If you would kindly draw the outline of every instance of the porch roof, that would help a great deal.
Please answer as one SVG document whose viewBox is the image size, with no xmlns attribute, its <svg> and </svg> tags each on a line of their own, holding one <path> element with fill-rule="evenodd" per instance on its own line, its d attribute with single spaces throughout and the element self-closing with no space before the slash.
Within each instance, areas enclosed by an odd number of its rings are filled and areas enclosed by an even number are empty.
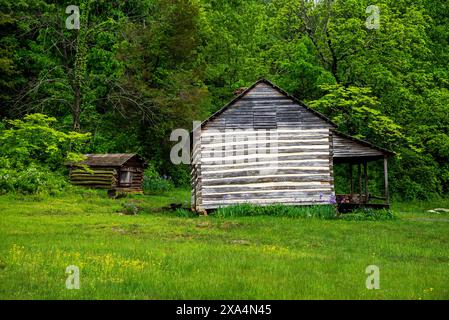
<svg viewBox="0 0 449 320">
<path fill-rule="evenodd" d="M 351 136 L 337 131 L 333 131 L 333 154 L 334 162 L 358 162 L 362 160 L 365 161 L 372 161 L 384 158 L 385 157 L 390 157 L 395 155 L 395 153 L 391 151 L 368 142 Z"/>
</svg>

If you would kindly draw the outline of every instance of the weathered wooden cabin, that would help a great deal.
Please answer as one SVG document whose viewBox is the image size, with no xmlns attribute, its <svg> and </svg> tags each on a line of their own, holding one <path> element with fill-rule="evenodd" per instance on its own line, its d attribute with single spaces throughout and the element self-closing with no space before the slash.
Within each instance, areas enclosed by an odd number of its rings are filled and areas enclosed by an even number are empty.
<svg viewBox="0 0 449 320">
<path fill-rule="evenodd" d="M 192 132 L 193 139 L 192 158 L 192 207 L 196 210 L 206 210 L 240 203 L 267 204 L 281 203 L 291 205 L 338 204 L 342 209 L 370 205 L 379 207 L 387 207 L 389 203 L 388 193 L 387 158 L 393 155 L 393 152 L 336 131 L 336 125 L 323 115 L 310 108 L 269 81 L 262 79 L 240 93 L 228 104 L 205 121 Z M 334 185 L 334 163 L 347 163 L 350 174 L 354 165 L 358 167 L 358 187 L 355 191 L 354 181 L 351 174 L 351 187 L 349 194 L 336 195 Z M 367 162 L 383 160 L 385 195 L 375 196 L 369 193 L 368 185 Z"/>
<path fill-rule="evenodd" d="M 72 184 L 94 188 L 101 188 L 121 192 L 141 192 L 142 188 L 144 168 L 146 167 L 146 163 L 141 157 L 136 154 L 86 154 L 86 160 L 81 163 L 87 166 L 90 170 L 84 170 L 81 166 L 70 165 L 70 180 Z"/>
</svg>

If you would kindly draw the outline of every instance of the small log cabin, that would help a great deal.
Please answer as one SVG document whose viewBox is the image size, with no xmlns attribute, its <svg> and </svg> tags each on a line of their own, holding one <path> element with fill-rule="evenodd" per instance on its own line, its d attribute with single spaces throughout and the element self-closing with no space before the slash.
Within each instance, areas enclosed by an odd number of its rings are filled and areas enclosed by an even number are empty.
<svg viewBox="0 0 449 320">
<path fill-rule="evenodd" d="M 88 166 L 91 172 L 84 170 L 81 166 L 70 165 L 70 180 L 72 184 L 94 188 L 98 188 L 107 189 L 112 191 L 125 192 L 142 192 L 143 175 L 146 163 L 141 157 L 136 154 L 85 154 L 86 160 L 81 163 Z"/>
<path fill-rule="evenodd" d="M 387 167 L 387 158 L 395 153 L 339 132 L 335 124 L 323 115 L 310 108 L 269 81 L 261 79 L 245 90 L 239 92 L 233 100 L 192 131 L 193 141 L 191 160 L 192 172 L 192 209 L 202 211 L 240 203 L 301 205 L 336 204 L 343 210 L 360 206 L 389 207 Z M 369 193 L 368 185 L 367 162 L 383 160 L 384 176 L 384 196 L 375 196 Z M 336 195 L 334 184 L 334 163 L 346 163 L 351 176 L 351 190 L 348 194 Z M 352 175 L 353 165 L 358 167 L 358 187 L 356 192 Z"/>
</svg>

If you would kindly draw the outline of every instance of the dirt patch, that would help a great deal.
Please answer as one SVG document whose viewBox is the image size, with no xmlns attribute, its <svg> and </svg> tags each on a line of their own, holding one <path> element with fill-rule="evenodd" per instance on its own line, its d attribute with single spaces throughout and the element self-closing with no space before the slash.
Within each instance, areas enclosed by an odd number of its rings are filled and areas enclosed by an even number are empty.
<svg viewBox="0 0 449 320">
<path fill-rule="evenodd" d="M 131 224 L 133 225 L 119 226 L 114 226 L 110 229 L 113 231 L 117 233 L 125 235 L 136 235 L 141 233 L 141 232 L 138 225 L 136 224 Z"/>
<path fill-rule="evenodd" d="M 226 230 L 235 229 L 243 226 L 241 225 L 243 224 L 236 222 L 224 222 L 219 225 L 219 228 L 222 229 Z"/>
<path fill-rule="evenodd" d="M 231 240 L 230 242 L 231 244 L 244 245 L 249 245 L 252 243 L 246 240 Z"/>
</svg>

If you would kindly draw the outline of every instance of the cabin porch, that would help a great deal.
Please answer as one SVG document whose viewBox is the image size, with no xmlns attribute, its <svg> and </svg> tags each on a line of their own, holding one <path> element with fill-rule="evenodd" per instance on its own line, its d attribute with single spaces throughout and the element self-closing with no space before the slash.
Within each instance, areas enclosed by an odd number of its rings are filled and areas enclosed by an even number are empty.
<svg viewBox="0 0 449 320">
<path fill-rule="evenodd" d="M 343 193 L 336 193 L 336 202 L 340 212 L 345 212 L 360 208 L 372 208 L 376 209 L 389 208 L 388 175 L 388 160 L 385 155 L 382 159 L 367 157 L 353 157 L 349 159 L 338 158 L 334 160 L 334 164 L 340 167 L 340 174 L 343 170 L 347 179 L 339 179 L 340 184 L 347 184 L 344 186 L 339 185 L 335 192 L 342 190 L 347 191 Z M 374 190 L 370 189 L 370 176 L 368 171 L 372 166 L 374 173 L 370 175 L 377 181 L 371 181 L 371 185 Z"/>
<path fill-rule="evenodd" d="M 365 141 L 354 138 L 338 132 L 334 132 L 333 140 L 334 152 L 333 160 L 334 170 L 334 179 L 337 205 L 340 212 L 345 212 L 364 207 L 378 209 L 385 208 L 389 208 L 388 171 L 388 157 L 395 155 L 390 151 L 380 148 Z"/>
</svg>

